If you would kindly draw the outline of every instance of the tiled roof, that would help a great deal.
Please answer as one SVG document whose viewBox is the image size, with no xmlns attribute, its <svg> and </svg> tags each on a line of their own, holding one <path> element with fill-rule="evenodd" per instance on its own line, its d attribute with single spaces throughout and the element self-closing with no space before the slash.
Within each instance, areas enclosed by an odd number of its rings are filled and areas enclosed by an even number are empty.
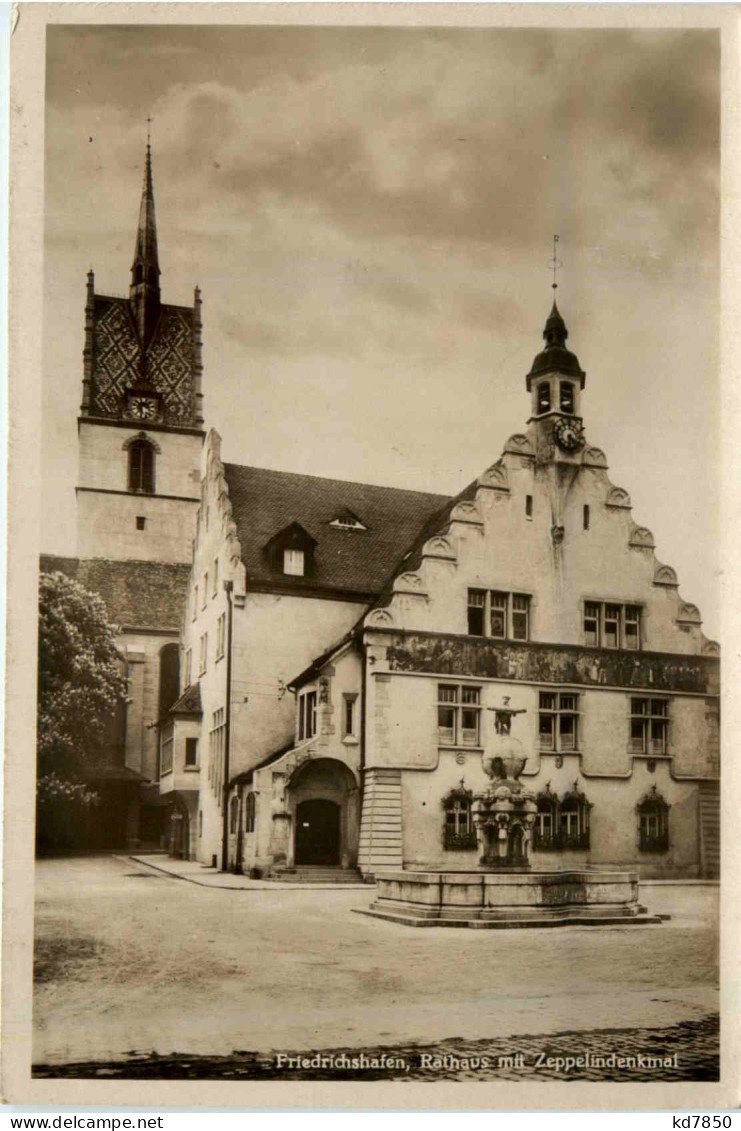
<svg viewBox="0 0 741 1131">
<path fill-rule="evenodd" d="M 294 589 L 340 589 L 364 595 L 379 593 L 395 564 L 414 542 L 419 532 L 450 500 L 446 496 L 227 464 L 225 473 L 249 582 L 290 584 Z M 299 523 L 316 541 L 313 575 L 309 577 L 286 577 L 271 570 L 264 548 L 276 534 L 294 522 Z M 349 510 L 368 528 L 364 531 L 349 530 L 331 526 L 332 521 Z"/>
<path fill-rule="evenodd" d="M 113 561 L 105 559 L 81 559 L 41 555 L 41 568 L 43 572 L 61 572 L 77 581 L 85 588 L 100 595 L 106 606 L 110 620 L 118 626 L 179 631 L 182 619 L 190 572 L 188 564 L 141 561 Z"/>
<path fill-rule="evenodd" d="M 93 368 L 90 395 L 90 413 L 107 417 L 121 417 L 126 390 L 140 383 L 142 366 L 141 357 L 142 351 L 129 300 L 112 296 L 94 295 Z M 194 312 L 192 308 L 162 303 L 159 308 L 156 330 L 146 349 L 146 385 L 161 393 L 162 422 L 173 425 L 193 426 L 196 420 L 194 377 Z"/>
<path fill-rule="evenodd" d="M 169 713 L 174 714 L 202 714 L 202 709 L 200 691 L 200 684 L 197 683 L 188 687 L 181 696 L 169 709 Z"/>
</svg>

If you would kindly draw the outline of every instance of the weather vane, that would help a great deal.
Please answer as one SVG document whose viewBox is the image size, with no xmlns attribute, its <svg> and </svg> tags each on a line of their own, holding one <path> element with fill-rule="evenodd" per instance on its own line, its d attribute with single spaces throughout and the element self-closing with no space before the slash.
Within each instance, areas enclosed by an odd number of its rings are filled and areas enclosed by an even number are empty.
<svg viewBox="0 0 741 1131">
<path fill-rule="evenodd" d="M 147 144 L 149 145 L 151 142 L 151 130 L 152 118 L 150 114 L 146 119 L 147 123 Z"/>
<path fill-rule="evenodd" d="M 552 288 L 555 292 L 558 286 L 557 277 L 558 268 L 562 266 L 562 262 L 557 258 L 557 247 L 559 240 L 559 235 L 553 235 L 553 255 L 549 265 L 553 273 L 553 279 Z"/>
</svg>

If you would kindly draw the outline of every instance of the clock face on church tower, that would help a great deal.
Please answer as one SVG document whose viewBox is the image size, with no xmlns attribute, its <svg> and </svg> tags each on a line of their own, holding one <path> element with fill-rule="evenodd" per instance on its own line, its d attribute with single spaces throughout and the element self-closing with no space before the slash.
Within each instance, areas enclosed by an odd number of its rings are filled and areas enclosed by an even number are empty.
<svg viewBox="0 0 741 1131">
<path fill-rule="evenodd" d="M 142 395 L 135 395 L 130 397 L 128 404 L 128 410 L 130 415 L 138 419 L 151 419 L 157 415 L 158 409 L 158 402 L 155 397 Z"/>
</svg>

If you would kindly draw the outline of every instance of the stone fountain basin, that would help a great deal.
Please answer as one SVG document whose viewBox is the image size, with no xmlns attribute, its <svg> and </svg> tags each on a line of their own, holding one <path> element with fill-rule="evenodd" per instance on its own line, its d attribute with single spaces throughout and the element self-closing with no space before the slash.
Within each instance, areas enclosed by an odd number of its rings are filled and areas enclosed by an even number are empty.
<svg viewBox="0 0 741 1131">
<path fill-rule="evenodd" d="M 571 923 L 660 922 L 658 917 L 648 915 L 639 902 L 638 875 L 635 871 L 589 869 L 520 872 L 465 871 L 425 872 L 408 870 L 386 871 L 376 874 L 377 898 L 368 910 L 369 914 L 415 925 L 483 926 L 541 926 Z"/>
</svg>

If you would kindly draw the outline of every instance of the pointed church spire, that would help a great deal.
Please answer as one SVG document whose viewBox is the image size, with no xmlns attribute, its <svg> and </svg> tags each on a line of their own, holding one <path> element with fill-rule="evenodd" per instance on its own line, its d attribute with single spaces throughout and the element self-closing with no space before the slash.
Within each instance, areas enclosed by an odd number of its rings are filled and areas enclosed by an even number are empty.
<svg viewBox="0 0 741 1131">
<path fill-rule="evenodd" d="M 130 296 L 132 311 L 141 342 L 145 346 L 151 339 L 159 313 L 160 297 L 158 252 L 151 156 L 151 142 L 148 134 L 145 162 L 145 170 L 131 279 Z"/>
</svg>

